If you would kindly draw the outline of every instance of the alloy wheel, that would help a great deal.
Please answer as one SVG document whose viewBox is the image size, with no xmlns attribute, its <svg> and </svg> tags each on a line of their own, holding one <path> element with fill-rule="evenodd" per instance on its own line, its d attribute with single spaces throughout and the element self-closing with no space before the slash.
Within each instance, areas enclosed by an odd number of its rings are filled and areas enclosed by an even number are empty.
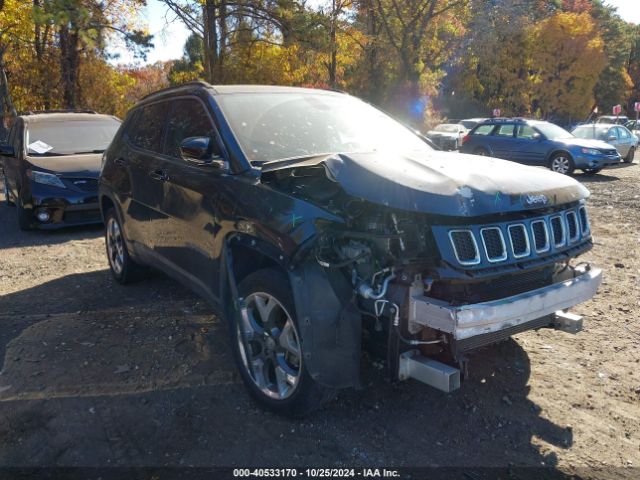
<svg viewBox="0 0 640 480">
<path fill-rule="evenodd" d="M 571 169 L 571 161 L 568 157 L 560 155 L 554 158 L 551 164 L 551 169 L 555 172 L 563 174 L 567 174 Z"/>
<path fill-rule="evenodd" d="M 283 400 L 291 396 L 299 385 L 302 373 L 302 358 L 299 338 L 294 321 L 281 303 L 272 295 L 262 292 L 254 292 L 246 298 L 246 309 L 242 310 L 238 324 L 237 337 L 240 353 L 244 366 L 255 386 L 265 395 L 276 400 Z"/>
<path fill-rule="evenodd" d="M 116 274 L 120 274 L 123 270 L 124 266 L 124 248 L 123 239 L 119 225 L 115 218 L 111 217 L 107 222 L 106 231 L 106 239 L 108 258 L 111 267 Z"/>
</svg>

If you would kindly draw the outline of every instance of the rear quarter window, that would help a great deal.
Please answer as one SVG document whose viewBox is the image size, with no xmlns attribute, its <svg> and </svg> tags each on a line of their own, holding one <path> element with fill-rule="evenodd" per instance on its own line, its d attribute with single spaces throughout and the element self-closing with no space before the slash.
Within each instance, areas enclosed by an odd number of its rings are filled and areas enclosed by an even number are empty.
<svg viewBox="0 0 640 480">
<path fill-rule="evenodd" d="M 494 125 L 481 125 L 476 128 L 471 134 L 471 135 L 475 135 L 486 136 L 490 134 L 494 128 Z"/>
<path fill-rule="evenodd" d="M 126 133 L 129 141 L 138 147 L 159 153 L 163 152 L 163 133 L 168 109 L 169 105 L 166 101 L 144 106 L 139 109 L 131 119 L 129 127 Z"/>
</svg>

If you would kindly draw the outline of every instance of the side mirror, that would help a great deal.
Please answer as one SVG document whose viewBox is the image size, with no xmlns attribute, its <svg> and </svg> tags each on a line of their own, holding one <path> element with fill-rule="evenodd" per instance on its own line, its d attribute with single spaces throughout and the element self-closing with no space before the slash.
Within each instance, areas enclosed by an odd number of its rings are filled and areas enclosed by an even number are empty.
<svg viewBox="0 0 640 480">
<path fill-rule="evenodd" d="M 609 142 L 616 141 L 619 139 L 616 136 L 612 135 L 611 135 L 607 137 L 607 141 Z"/>
<path fill-rule="evenodd" d="M 182 158 L 186 161 L 198 165 L 205 166 L 210 166 L 218 168 L 224 168 L 226 163 L 218 156 L 212 154 L 213 141 L 208 137 L 188 137 L 183 140 L 180 145 L 180 151 Z"/>
<path fill-rule="evenodd" d="M 0 155 L 10 157 L 15 157 L 15 152 L 13 146 L 3 143 L 4 144 L 0 144 Z"/>
<path fill-rule="evenodd" d="M 534 140 L 541 141 L 543 140 L 543 138 L 542 134 L 538 133 L 534 133 L 532 136 L 533 141 Z"/>
</svg>

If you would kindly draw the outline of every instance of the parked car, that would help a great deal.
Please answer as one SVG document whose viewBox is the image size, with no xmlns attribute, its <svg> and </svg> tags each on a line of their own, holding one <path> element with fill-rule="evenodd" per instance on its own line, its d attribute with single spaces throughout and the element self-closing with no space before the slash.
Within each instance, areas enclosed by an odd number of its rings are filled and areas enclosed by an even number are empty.
<svg viewBox="0 0 640 480">
<path fill-rule="evenodd" d="M 426 137 L 428 138 L 442 150 L 457 150 L 462 143 L 462 139 L 469 131 L 461 124 L 439 124 L 434 129 L 427 132 Z"/>
<path fill-rule="evenodd" d="M 625 127 L 635 135 L 636 135 L 636 137 L 640 138 L 640 120 L 631 120 L 625 124 Z"/>
<path fill-rule="evenodd" d="M 470 130 L 477 126 L 478 124 L 483 122 L 487 120 L 487 118 L 472 118 L 468 119 L 464 119 L 459 121 L 458 123 L 462 124 L 467 130 Z"/>
<path fill-rule="evenodd" d="M 72 225 L 81 225 L 101 222 L 98 200 L 98 178 L 102 153 L 107 147 L 121 124 L 116 117 L 87 112 L 51 111 L 23 114 L 15 118 L 5 143 L 0 146 L 5 201 L 8 205 L 16 207 L 16 218 L 21 229 L 26 230 L 33 228 L 49 229 Z"/>
<path fill-rule="evenodd" d="M 592 241 L 585 203 L 589 191 L 572 178 L 510 162 L 435 151 L 411 130 L 367 104 L 345 94 L 311 89 L 257 86 L 214 86 L 198 82 L 166 89 L 146 97 L 133 108 L 106 153 L 99 188 L 109 266 L 115 279 L 123 284 L 134 280 L 142 265 L 162 269 L 209 301 L 220 318 L 227 319 L 234 357 L 248 391 L 263 404 L 279 412 L 299 414 L 316 408 L 337 389 L 359 385 L 362 347 L 386 361 L 391 380 L 415 379 L 448 392 L 459 387 L 468 352 L 526 330 L 548 327 L 575 332 L 582 326 L 580 317 L 562 311 L 592 297 L 601 281 L 601 271 L 583 262 L 572 267 L 570 260 L 591 249 Z"/>
<path fill-rule="evenodd" d="M 600 116 L 597 118 L 595 123 L 600 124 L 618 124 L 622 125 L 626 124 L 629 120 L 630 119 L 626 116 Z"/>
<path fill-rule="evenodd" d="M 477 126 L 463 139 L 462 152 L 505 159 L 533 166 L 545 166 L 558 173 L 571 174 L 577 168 L 589 174 L 596 174 L 604 168 L 620 163 L 621 158 L 615 148 L 608 144 L 598 140 L 577 138 L 565 130 L 549 122 L 523 119 L 492 119 L 484 122 Z"/>
<path fill-rule="evenodd" d="M 638 138 L 633 133 L 623 126 L 619 125 L 605 124 L 593 124 L 589 125 L 582 125 L 573 130 L 572 133 L 575 137 L 585 139 L 595 139 L 603 141 L 615 147 L 618 152 L 626 163 L 632 163 L 634 159 L 635 153 L 638 147 Z"/>
</svg>

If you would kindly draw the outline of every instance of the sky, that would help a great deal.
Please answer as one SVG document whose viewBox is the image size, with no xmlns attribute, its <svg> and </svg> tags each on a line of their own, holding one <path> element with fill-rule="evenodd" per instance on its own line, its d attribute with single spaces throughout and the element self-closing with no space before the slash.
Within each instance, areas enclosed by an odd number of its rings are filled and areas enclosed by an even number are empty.
<svg viewBox="0 0 640 480">
<path fill-rule="evenodd" d="M 154 35 L 154 47 L 147 55 L 146 63 L 153 63 L 181 58 L 183 54 L 183 47 L 189 33 L 185 26 L 170 13 L 162 3 L 157 0 L 149 0 L 143 12 L 142 22 L 147 23 L 149 32 Z M 620 15 L 623 19 L 640 25 L 640 0 L 604 0 L 608 4 L 617 8 Z M 118 58 L 114 59 L 112 63 L 141 63 L 141 61 L 136 61 L 130 53 L 123 47 L 114 47 L 111 52 L 119 54 Z"/>
</svg>

